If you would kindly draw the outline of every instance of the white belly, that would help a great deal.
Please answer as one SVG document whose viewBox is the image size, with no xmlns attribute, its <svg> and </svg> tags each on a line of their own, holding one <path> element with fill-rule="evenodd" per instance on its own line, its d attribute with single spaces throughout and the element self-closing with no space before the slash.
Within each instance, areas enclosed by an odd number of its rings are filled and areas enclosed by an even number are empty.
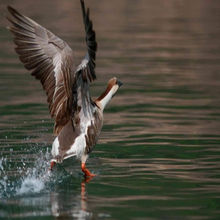
<svg viewBox="0 0 220 220">
<path fill-rule="evenodd" d="M 86 145 L 85 134 L 82 134 L 76 138 L 73 144 L 67 152 L 66 150 L 66 155 L 76 156 L 79 160 L 80 159 L 84 156 L 85 148 L 86 150 Z M 54 159 L 55 158 L 58 156 L 59 156 L 59 150 L 60 144 L 59 146 L 59 141 L 58 137 L 56 137 L 52 145 L 52 148 L 51 153 Z M 65 157 L 62 159 L 67 159 L 68 157 L 69 156 Z"/>
<path fill-rule="evenodd" d="M 69 154 L 76 154 L 77 159 L 78 158 L 81 158 L 85 151 L 86 145 L 85 134 L 82 134 L 76 138 L 74 143 L 66 153 Z"/>
<path fill-rule="evenodd" d="M 58 137 L 56 137 L 52 145 L 52 148 L 51 153 L 53 157 L 54 158 L 59 155 L 59 142 Z"/>
</svg>

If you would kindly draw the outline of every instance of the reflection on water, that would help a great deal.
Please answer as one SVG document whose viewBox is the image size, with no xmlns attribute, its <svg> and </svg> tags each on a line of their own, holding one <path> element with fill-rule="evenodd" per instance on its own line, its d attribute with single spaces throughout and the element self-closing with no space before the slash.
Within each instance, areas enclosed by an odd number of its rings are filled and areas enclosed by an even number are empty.
<svg viewBox="0 0 220 220">
<path fill-rule="evenodd" d="M 49 116 L 45 95 L 40 86 L 21 65 L 13 49 L 12 37 L 4 27 L 8 24 L 4 18 L 0 19 L 0 159 L 0 218 L 7 218 L 71 219 L 217 219 L 220 215 L 220 178 L 219 174 L 220 164 L 220 104 L 219 100 L 220 88 L 220 56 L 219 1 L 208 1 L 138 0 L 134 2 L 130 0 L 113 1 L 102 1 L 95 0 L 87 2 L 91 9 L 91 15 L 97 34 L 99 49 L 97 56 L 97 73 L 98 79 L 91 88 L 93 96 L 97 96 L 105 89 L 107 79 L 117 75 L 124 84 L 122 88 L 106 110 L 104 125 L 100 140 L 88 162 L 88 167 L 98 176 L 87 182 L 83 179 L 78 161 L 68 161 L 62 166 L 58 166 L 53 174 L 48 173 L 53 123 Z M 6 15 L 6 5 L 10 3 L 16 8 L 39 22 L 67 41 L 75 51 L 77 65 L 85 54 L 84 35 L 81 17 L 80 5 L 78 1 L 44 1 L 14 0 L 9 2 L 3 0 L 0 6 L 1 15 Z"/>
<path fill-rule="evenodd" d="M 77 219 L 91 219 L 93 216 L 92 212 L 89 212 L 89 210 L 87 200 L 88 200 L 86 192 L 86 185 L 88 182 L 87 183 L 84 179 L 81 183 L 81 193 L 78 195 L 72 196 L 74 195 L 64 195 L 60 193 L 53 192 L 52 191 L 50 195 L 51 209 L 52 215 L 56 217 L 60 217 L 57 219 L 64 219 L 69 217 L 67 216 L 71 216 L 76 218 Z M 66 200 L 67 202 L 68 200 L 68 204 L 62 202 Z"/>
</svg>

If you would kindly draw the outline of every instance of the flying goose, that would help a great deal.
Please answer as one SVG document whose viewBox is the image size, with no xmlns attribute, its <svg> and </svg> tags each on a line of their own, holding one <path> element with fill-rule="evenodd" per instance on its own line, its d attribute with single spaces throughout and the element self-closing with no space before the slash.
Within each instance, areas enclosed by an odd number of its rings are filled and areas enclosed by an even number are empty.
<svg viewBox="0 0 220 220">
<path fill-rule="evenodd" d="M 26 69 L 32 71 L 32 75 L 37 79 L 40 80 L 44 90 L 46 91 L 50 114 L 54 121 L 54 131 L 55 139 L 52 145 L 50 167 L 51 170 L 56 163 L 60 163 L 64 160 L 71 157 L 75 157 L 81 161 L 81 168 L 86 176 L 95 176 L 86 167 L 86 161 L 90 152 L 92 151 L 99 137 L 103 123 L 103 111 L 106 106 L 122 84 L 116 77 L 109 80 L 106 90 L 98 98 L 94 100 L 90 97 L 89 86 L 96 79 L 95 68 L 95 63 L 97 47 L 96 37 L 92 22 L 89 16 L 89 9 L 85 10 L 84 0 L 80 0 L 86 36 L 87 52 L 84 58 L 79 65 L 75 69 L 73 52 L 66 42 L 62 40 L 51 32 L 31 19 L 21 14 L 13 8 L 8 5 L 8 10 L 9 14 L 7 18 L 11 24 L 9 30 L 13 33 L 14 37 L 15 49 L 21 61 Z"/>
</svg>

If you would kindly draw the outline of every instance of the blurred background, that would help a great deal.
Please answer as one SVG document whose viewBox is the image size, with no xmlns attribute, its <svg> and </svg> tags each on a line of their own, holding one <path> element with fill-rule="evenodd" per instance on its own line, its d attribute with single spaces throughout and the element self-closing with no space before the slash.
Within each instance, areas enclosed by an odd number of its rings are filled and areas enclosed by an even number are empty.
<svg viewBox="0 0 220 220">
<path fill-rule="evenodd" d="M 9 24 L 5 18 L 7 14 L 6 6 L 10 5 L 39 23 L 67 42 L 74 51 L 77 66 L 86 53 L 85 37 L 79 0 L 37 0 L 1 0 L 0 7 L 0 189 L 0 218 L 10 217 L 12 218 L 37 216 L 43 219 L 63 218 L 94 219 L 162 219 L 166 218 L 201 219 L 217 219 L 220 215 L 220 177 L 219 173 L 220 163 L 220 15 L 220 1 L 186 0 L 110 0 L 89 0 L 85 1 L 89 8 L 97 38 L 98 46 L 96 74 L 98 79 L 91 86 L 91 93 L 95 98 L 105 89 L 108 79 L 116 75 L 124 84 L 106 109 L 104 125 L 99 142 L 91 156 L 87 166 L 99 176 L 86 184 L 83 180 L 78 163 L 72 164 L 68 163 L 58 169 L 51 179 L 43 179 L 50 155 L 51 144 L 54 138 L 52 134 L 53 122 L 50 118 L 46 101 L 46 96 L 40 85 L 21 64 L 15 51 L 12 36 L 6 28 Z"/>
</svg>

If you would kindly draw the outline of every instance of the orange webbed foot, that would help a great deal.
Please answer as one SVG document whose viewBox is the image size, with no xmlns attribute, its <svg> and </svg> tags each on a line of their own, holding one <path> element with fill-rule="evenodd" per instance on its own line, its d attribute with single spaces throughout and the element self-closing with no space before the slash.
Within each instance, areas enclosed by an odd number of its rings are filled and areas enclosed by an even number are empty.
<svg viewBox="0 0 220 220">
<path fill-rule="evenodd" d="M 87 179 L 87 177 L 91 177 L 88 179 L 90 179 L 95 176 L 96 176 L 96 175 L 92 173 L 86 168 L 85 163 L 81 163 L 81 167 L 82 171 Z"/>
</svg>

